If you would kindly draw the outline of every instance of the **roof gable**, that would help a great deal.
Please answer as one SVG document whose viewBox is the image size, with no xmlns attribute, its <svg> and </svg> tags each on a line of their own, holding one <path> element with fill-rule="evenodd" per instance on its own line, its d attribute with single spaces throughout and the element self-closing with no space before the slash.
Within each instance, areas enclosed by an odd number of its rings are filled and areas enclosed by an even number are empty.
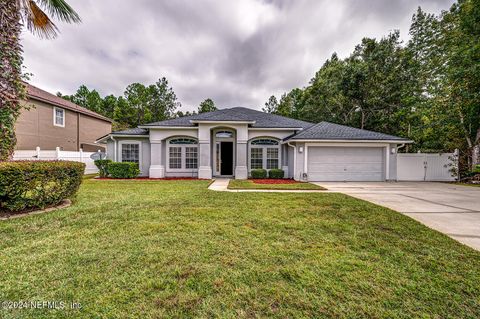
<svg viewBox="0 0 480 319">
<path fill-rule="evenodd" d="M 41 89 L 30 84 L 26 83 L 27 93 L 28 98 L 39 101 L 59 107 L 67 109 L 76 112 L 80 113 L 109 122 L 112 122 L 112 120 L 95 112 L 59 97 Z"/>
<path fill-rule="evenodd" d="M 351 127 L 323 121 L 308 128 L 289 138 L 289 140 L 380 140 L 405 141 L 409 141 L 407 139 L 400 137 L 377 132 Z"/>
</svg>

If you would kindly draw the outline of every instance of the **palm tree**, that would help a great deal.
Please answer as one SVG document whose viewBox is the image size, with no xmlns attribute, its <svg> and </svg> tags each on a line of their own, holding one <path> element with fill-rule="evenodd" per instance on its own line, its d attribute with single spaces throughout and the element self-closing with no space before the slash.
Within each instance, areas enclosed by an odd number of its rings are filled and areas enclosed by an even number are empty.
<svg viewBox="0 0 480 319">
<path fill-rule="evenodd" d="M 24 97 L 24 86 L 22 80 L 22 48 L 20 42 L 20 35 L 23 24 L 33 33 L 41 38 L 50 39 L 56 37 L 59 31 L 50 17 L 68 23 L 79 23 L 81 20 L 78 14 L 63 0 L 2 0 L 0 4 L 0 161 L 9 159 L 13 153 L 16 142 L 14 124 L 20 113 L 20 99 Z"/>
</svg>

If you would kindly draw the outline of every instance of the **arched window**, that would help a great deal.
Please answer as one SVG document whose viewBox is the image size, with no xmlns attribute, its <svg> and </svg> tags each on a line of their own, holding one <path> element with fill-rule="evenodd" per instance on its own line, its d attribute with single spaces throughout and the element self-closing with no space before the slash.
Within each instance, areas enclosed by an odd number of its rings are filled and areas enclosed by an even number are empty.
<svg viewBox="0 0 480 319">
<path fill-rule="evenodd" d="M 197 140 L 192 138 L 185 138 L 181 137 L 183 138 L 175 138 L 170 140 L 169 144 L 197 144 Z"/>
<path fill-rule="evenodd" d="M 280 168 L 280 144 L 278 140 L 270 138 L 258 138 L 251 141 L 249 147 L 249 156 L 250 170 L 255 169 L 267 169 L 267 170 Z"/>
<path fill-rule="evenodd" d="M 167 167 L 168 171 L 183 171 L 187 172 L 198 169 L 198 142 L 196 139 L 187 137 L 177 137 L 169 140 L 167 144 L 168 148 L 167 159 L 168 160 Z"/>
<path fill-rule="evenodd" d="M 257 139 L 252 141 L 251 144 L 254 145 L 277 145 L 280 143 L 276 140 L 264 138 L 260 138 L 262 139 Z"/>
<path fill-rule="evenodd" d="M 233 133 L 232 131 L 222 130 L 221 131 L 217 131 L 215 135 L 218 138 L 231 138 L 233 137 Z"/>
</svg>

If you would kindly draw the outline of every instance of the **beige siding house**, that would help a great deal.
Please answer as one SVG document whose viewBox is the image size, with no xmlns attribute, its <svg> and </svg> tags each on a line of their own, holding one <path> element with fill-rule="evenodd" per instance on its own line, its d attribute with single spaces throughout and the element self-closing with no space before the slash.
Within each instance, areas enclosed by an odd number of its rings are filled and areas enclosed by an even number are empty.
<svg viewBox="0 0 480 319">
<path fill-rule="evenodd" d="M 105 150 L 104 146 L 100 145 L 94 143 L 96 139 L 111 132 L 111 120 L 99 114 L 56 96 L 27 83 L 27 95 L 28 99 L 24 102 L 27 108 L 23 110 L 15 125 L 17 140 L 16 150 L 32 150 L 38 147 L 44 150 L 55 150 L 58 146 L 61 150 L 68 151 L 78 151 L 82 149 L 85 151 L 90 151 Z"/>
</svg>

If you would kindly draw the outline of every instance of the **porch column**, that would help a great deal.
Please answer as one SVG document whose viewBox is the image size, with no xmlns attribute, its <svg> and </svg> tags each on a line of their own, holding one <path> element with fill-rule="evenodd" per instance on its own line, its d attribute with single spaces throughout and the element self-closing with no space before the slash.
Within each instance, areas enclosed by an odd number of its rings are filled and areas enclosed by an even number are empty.
<svg viewBox="0 0 480 319">
<path fill-rule="evenodd" d="M 160 141 L 152 141 L 151 139 L 150 144 L 150 150 L 151 156 L 149 172 L 149 177 L 154 178 L 161 178 L 165 177 L 165 168 L 162 162 L 162 142 Z"/>
<path fill-rule="evenodd" d="M 210 179 L 212 178 L 211 155 L 211 145 L 209 140 L 199 140 L 199 148 L 200 164 L 198 172 L 198 177 L 202 179 Z"/>
<path fill-rule="evenodd" d="M 248 129 L 247 125 L 244 125 L 237 127 L 237 131 L 236 138 L 237 136 L 236 145 L 236 160 L 235 175 L 235 179 L 247 179 L 248 177 L 247 157 Z"/>
<path fill-rule="evenodd" d="M 247 160 L 247 142 L 246 140 L 242 140 L 238 139 L 236 145 L 236 160 L 235 175 L 235 179 L 247 179 L 248 177 Z"/>
</svg>

